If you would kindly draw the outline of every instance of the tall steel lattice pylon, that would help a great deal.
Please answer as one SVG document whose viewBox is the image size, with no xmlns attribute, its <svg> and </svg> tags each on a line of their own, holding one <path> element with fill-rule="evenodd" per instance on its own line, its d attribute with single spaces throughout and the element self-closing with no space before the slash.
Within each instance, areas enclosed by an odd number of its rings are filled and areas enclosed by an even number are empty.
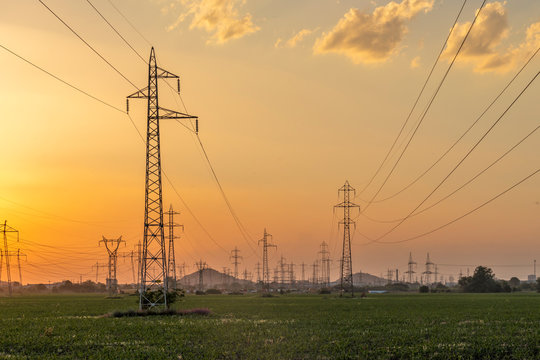
<svg viewBox="0 0 540 360">
<path fill-rule="evenodd" d="M 168 213 L 167 211 L 168 219 L 168 235 L 169 241 L 168 256 L 167 275 L 169 283 L 167 287 L 172 287 L 175 291 L 177 287 L 177 275 L 175 259 L 175 249 L 174 240 L 180 238 L 174 235 L 174 227 L 181 227 L 183 230 L 183 225 L 176 224 L 174 221 L 174 215 L 181 214 L 174 211 L 171 204 Z"/>
<path fill-rule="evenodd" d="M 320 245 L 321 249 L 322 250 L 318 252 L 321 256 L 321 282 L 323 287 L 328 287 L 330 284 L 330 253 L 328 249 L 328 245 L 327 243 L 323 241 L 324 242 Z"/>
<path fill-rule="evenodd" d="M 352 296 L 354 296 L 351 249 L 351 233 L 350 229 L 351 225 L 355 226 L 355 222 L 351 219 L 350 214 L 351 208 L 359 208 L 359 205 L 350 202 L 352 192 L 355 197 L 355 189 L 346 181 L 343 187 L 338 190 L 338 195 L 343 194 L 343 201 L 335 206 L 334 208 L 343 208 L 344 214 L 343 218 L 339 223 L 339 225 L 343 225 L 343 245 L 341 262 L 340 277 L 341 275 L 340 282 L 342 292 L 350 291 Z"/>
<path fill-rule="evenodd" d="M 272 235 L 267 233 L 266 229 L 265 227 L 264 232 L 263 239 L 259 240 L 260 245 L 262 241 L 263 251 L 263 276 L 262 280 L 263 284 L 263 291 L 269 291 L 270 283 L 270 275 L 268 261 L 268 248 L 271 247 L 277 248 L 277 246 L 268 242 L 272 239 Z"/>
<path fill-rule="evenodd" d="M 159 124 L 161 119 L 196 119 L 196 133 L 198 129 L 198 117 L 159 107 L 158 101 L 158 79 L 177 79 L 177 90 L 180 91 L 180 82 L 179 77 L 157 66 L 154 48 L 152 47 L 148 64 L 149 68 L 148 77 L 148 86 L 127 97 L 127 111 L 129 111 L 129 98 L 146 98 L 148 103 L 147 110 L 146 164 L 144 231 L 141 262 L 140 289 L 139 290 L 140 296 L 139 309 L 146 309 L 159 306 L 168 307 L 167 298 L 167 268 L 165 244 L 163 213 L 162 186 L 161 156 L 160 147 L 160 129 Z"/>
</svg>

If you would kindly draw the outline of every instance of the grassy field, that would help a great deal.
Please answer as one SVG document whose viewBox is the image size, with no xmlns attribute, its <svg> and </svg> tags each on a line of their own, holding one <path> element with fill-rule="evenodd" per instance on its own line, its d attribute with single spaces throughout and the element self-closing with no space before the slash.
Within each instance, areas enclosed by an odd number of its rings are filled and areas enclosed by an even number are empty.
<svg viewBox="0 0 540 360">
<path fill-rule="evenodd" d="M 174 307 L 184 309 L 205 307 L 212 310 L 211 316 L 161 316 L 129 318 L 106 318 L 99 316 L 109 312 L 136 308 L 136 298 L 127 296 L 121 299 L 106 299 L 101 295 L 59 295 L 0 298 L 0 358 L 21 359 L 48 359 L 53 358 L 88 359 L 376 359 L 430 358 L 439 359 L 540 359 L 540 294 L 530 293 L 508 294 L 393 294 L 373 295 L 363 299 L 340 298 L 332 295 L 288 295 L 269 298 L 262 298 L 255 295 L 235 296 L 224 295 L 208 296 L 188 296 Z"/>
</svg>

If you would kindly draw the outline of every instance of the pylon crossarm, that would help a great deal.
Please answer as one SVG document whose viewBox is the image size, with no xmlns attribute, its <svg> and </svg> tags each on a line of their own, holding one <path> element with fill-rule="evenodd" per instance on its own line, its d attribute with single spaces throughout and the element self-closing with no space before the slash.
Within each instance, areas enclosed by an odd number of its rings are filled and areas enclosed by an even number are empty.
<svg viewBox="0 0 540 360">
<path fill-rule="evenodd" d="M 148 98 L 148 87 L 145 87 L 145 88 L 138 91 L 126 97 L 129 99 L 130 98 Z"/>
<path fill-rule="evenodd" d="M 157 75 L 158 78 L 178 78 L 180 77 L 174 74 L 168 71 L 159 67 L 157 67 L 158 72 Z"/>
<path fill-rule="evenodd" d="M 159 108 L 160 112 L 159 119 L 198 119 L 198 116 L 195 116 L 168 109 L 161 107 Z"/>
</svg>

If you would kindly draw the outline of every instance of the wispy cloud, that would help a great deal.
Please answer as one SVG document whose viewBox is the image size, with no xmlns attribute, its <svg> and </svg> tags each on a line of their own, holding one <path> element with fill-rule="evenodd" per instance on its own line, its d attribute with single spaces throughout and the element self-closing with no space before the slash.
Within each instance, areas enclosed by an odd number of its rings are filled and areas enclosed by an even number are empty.
<svg viewBox="0 0 540 360">
<path fill-rule="evenodd" d="M 420 56 L 417 56 L 411 60 L 410 67 L 411 69 L 415 69 L 419 67 L 420 67 Z"/>
<path fill-rule="evenodd" d="M 527 28 L 524 39 L 520 44 L 501 49 L 501 44 L 508 36 L 510 29 L 504 2 L 494 2 L 486 5 L 479 15 L 457 59 L 458 62 L 469 63 L 474 66 L 474 72 L 496 72 L 503 73 L 512 70 L 540 46 L 540 22 L 534 23 Z M 446 59 L 453 57 L 472 23 L 468 22 L 458 24 L 449 39 L 448 45 L 443 54 Z"/>
<path fill-rule="evenodd" d="M 173 30 L 189 17 L 191 17 L 190 29 L 200 29 L 204 30 L 211 35 L 208 41 L 210 43 L 222 44 L 234 39 L 240 38 L 244 36 L 258 31 L 260 28 L 253 23 L 251 14 L 248 13 L 240 14 L 239 9 L 244 4 L 246 0 L 178 0 L 185 10 L 177 19 L 175 23 L 169 26 L 169 30 Z"/>
<path fill-rule="evenodd" d="M 351 59 L 354 63 L 378 63 L 387 61 L 396 50 L 408 30 L 408 22 L 416 15 L 421 12 L 427 12 L 432 9 L 434 0 L 403 0 L 399 3 L 392 1 L 386 5 L 375 8 L 372 13 L 363 12 L 357 9 L 350 9 L 331 31 L 324 34 L 316 40 L 314 47 L 314 54 L 336 53 L 344 55 Z"/>
</svg>

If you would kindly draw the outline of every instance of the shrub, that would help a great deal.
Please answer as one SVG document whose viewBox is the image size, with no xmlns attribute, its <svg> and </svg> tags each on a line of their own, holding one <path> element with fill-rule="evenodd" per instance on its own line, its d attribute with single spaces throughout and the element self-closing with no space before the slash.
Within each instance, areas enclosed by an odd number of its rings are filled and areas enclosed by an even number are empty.
<svg viewBox="0 0 540 360">
<path fill-rule="evenodd" d="M 423 285 L 419 287 L 419 292 L 422 293 L 428 293 L 429 291 L 429 287 L 425 285 Z"/>
</svg>

